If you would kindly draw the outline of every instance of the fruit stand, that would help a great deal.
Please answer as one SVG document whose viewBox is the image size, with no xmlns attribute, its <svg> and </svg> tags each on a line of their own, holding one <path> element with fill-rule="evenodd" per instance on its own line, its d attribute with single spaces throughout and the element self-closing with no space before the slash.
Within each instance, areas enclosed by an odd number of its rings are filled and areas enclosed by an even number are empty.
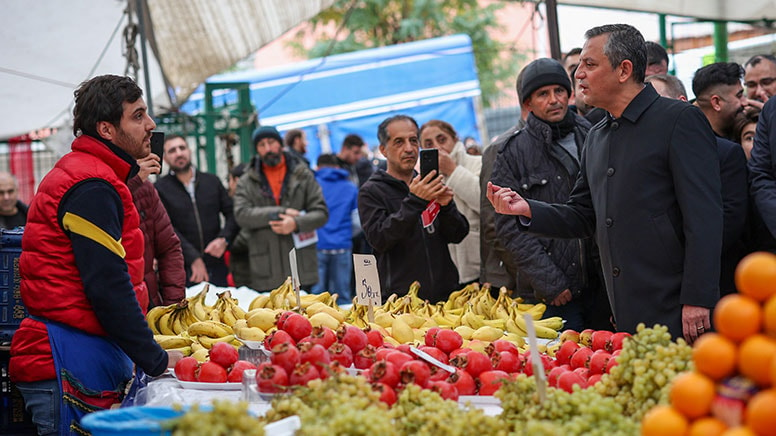
<svg viewBox="0 0 776 436">
<path fill-rule="evenodd" d="M 562 321 L 543 317 L 543 305 L 527 305 L 504 290 L 497 292 L 474 284 L 453 293 L 447 301 L 432 305 L 417 298 L 416 284 L 403 297 L 391 296 L 384 305 L 367 310 L 366 306 L 339 307 L 333 294 L 295 296 L 289 280 L 270 293 L 254 296 L 250 302 L 239 302 L 227 291 L 208 298 L 207 287 L 180 303 L 148 312 L 148 323 L 162 347 L 180 350 L 190 356 L 180 361 L 172 373 L 150 381 L 137 397 L 144 406 L 200 407 L 171 420 L 166 428 L 176 434 L 217 434 L 216 426 L 231 434 L 262 434 L 265 425 L 295 416 L 301 425 L 295 434 L 387 434 L 648 435 L 774 434 L 776 395 L 770 385 L 776 374 L 776 256 L 758 253 L 743 260 L 736 275 L 741 293 L 723 297 L 713 314 L 717 331 L 705 334 L 691 347 L 682 339 L 673 340 L 664 326 L 640 326 L 633 335 L 620 332 L 563 330 Z M 539 341 L 532 351 L 527 343 L 528 330 L 535 330 Z M 255 424 L 243 429 L 246 418 Z"/>
</svg>

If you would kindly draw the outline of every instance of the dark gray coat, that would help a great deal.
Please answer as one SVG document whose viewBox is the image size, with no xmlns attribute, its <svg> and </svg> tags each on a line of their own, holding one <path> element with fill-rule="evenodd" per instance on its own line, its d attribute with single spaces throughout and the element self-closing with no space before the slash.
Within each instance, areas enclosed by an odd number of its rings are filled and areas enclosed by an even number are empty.
<svg viewBox="0 0 776 436">
<path fill-rule="evenodd" d="M 684 102 L 660 97 L 649 83 L 630 103 L 619 119 L 608 118 L 592 128 L 585 144 L 580 175 L 567 205 L 550 204 L 529 200 L 532 213 L 530 230 L 539 234 L 566 237 L 595 236 L 600 250 L 603 274 L 618 330 L 634 332 L 638 323 L 667 325 L 673 337 L 682 337 L 681 305 L 691 305 L 712 308 L 719 299 L 719 279 L 723 224 L 719 159 L 714 135 L 708 122 L 700 110 Z"/>
<path fill-rule="evenodd" d="M 565 289 L 570 289 L 574 297 L 579 296 L 591 283 L 599 268 L 591 239 L 561 239 L 540 237 L 520 230 L 513 216 L 496 214 L 496 231 L 499 239 L 515 261 L 517 269 L 517 294 L 525 298 L 549 303 Z M 494 166 L 490 181 L 499 186 L 512 188 L 525 198 L 552 203 L 562 203 L 567 201 L 579 173 L 579 155 L 573 156 L 553 140 L 550 126 L 531 114 L 524 129 L 514 135 L 500 147 Z M 581 152 L 591 124 L 581 116 L 575 115 L 574 139 Z"/>
<path fill-rule="evenodd" d="M 323 226 L 328 220 L 328 211 L 320 186 L 315 179 L 313 172 L 305 165 L 286 153 L 287 172 L 283 182 L 279 206 L 275 201 L 267 179 L 261 170 L 257 156 L 251 161 L 250 168 L 238 181 L 234 202 L 235 218 L 241 229 L 238 241 L 247 246 L 250 269 L 250 278 L 248 286 L 258 291 L 264 291 L 278 288 L 291 273 L 289 261 L 289 252 L 294 246 L 292 235 L 280 235 L 273 232 L 269 225 L 271 214 L 281 213 L 287 208 L 293 208 L 307 213 L 295 218 L 299 232 L 309 232 Z M 316 244 L 296 250 L 299 278 L 302 285 L 310 286 L 318 282 Z"/>
</svg>

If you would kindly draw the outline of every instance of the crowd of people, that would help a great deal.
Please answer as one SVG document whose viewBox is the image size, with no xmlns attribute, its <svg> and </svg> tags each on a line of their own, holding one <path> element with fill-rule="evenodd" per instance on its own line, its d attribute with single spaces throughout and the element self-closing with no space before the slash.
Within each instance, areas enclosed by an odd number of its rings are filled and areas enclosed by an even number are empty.
<svg viewBox="0 0 776 436">
<path fill-rule="evenodd" d="M 150 153 L 150 136 L 156 125 L 147 111 L 140 88 L 129 78 L 108 75 L 92 78 L 75 90 L 73 149 L 44 177 L 29 208 L 17 199 L 14 176 L 0 172 L 0 227 L 26 225 L 20 262 L 21 294 L 29 314 L 13 337 L 10 371 L 42 435 L 66 433 L 76 428 L 80 415 L 118 402 L 135 367 L 156 376 L 182 357 L 159 348 L 143 318 L 149 308 L 181 301 L 187 286 L 206 281 L 219 286 L 247 286 L 261 293 L 278 287 L 291 273 L 288 251 L 296 249 L 298 276 L 305 291 L 338 293 L 340 304 L 351 303 L 355 289 L 352 253 L 375 254 L 383 297 L 407 292 L 412 281 L 420 282 L 420 297 L 436 303 L 468 283 L 489 283 L 494 291 L 504 286 L 526 302 L 547 304 L 547 314 L 564 317 L 567 328 L 634 331 L 638 323 L 667 325 L 672 335 L 692 342 L 713 327 L 710 312 L 722 294 L 736 292 L 733 271 L 744 255 L 757 250 L 776 251 L 776 98 L 776 57 L 756 55 L 742 65 L 722 61 L 702 67 L 693 76 L 691 101 L 681 81 L 669 74 L 667 52 L 630 25 L 616 24 L 588 29 L 583 47 L 569 51 L 562 62 L 544 57 L 528 63 L 515 80 L 522 118 L 482 149 L 444 120 L 416 120 L 406 114 L 391 115 L 377 126 L 378 150 L 384 158 L 375 164 L 358 134 L 347 135 L 336 154 L 321 154 L 313 168 L 306 155 L 307 140 L 303 130 L 288 130 L 284 138 L 274 126 L 259 126 L 251 137 L 254 158 L 231 169 L 227 186 L 216 176 L 196 168 L 186 137 L 167 136 L 162 157 Z M 437 149 L 437 169 L 423 175 L 417 173 L 420 149 Z M 170 170 L 152 185 L 148 176 L 161 173 L 162 159 Z"/>
</svg>

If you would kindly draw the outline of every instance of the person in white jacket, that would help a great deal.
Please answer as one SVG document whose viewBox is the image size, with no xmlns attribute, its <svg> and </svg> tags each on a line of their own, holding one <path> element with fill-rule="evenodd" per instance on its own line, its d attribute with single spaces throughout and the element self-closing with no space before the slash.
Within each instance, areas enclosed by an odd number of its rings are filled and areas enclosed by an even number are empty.
<svg viewBox="0 0 776 436">
<path fill-rule="evenodd" d="M 464 284 L 480 280 L 480 189 L 479 178 L 482 162 L 481 156 L 468 155 L 454 128 L 449 123 L 439 120 L 432 120 L 425 123 L 420 129 L 421 147 L 426 148 L 435 148 L 439 150 L 439 172 L 443 175 L 446 185 L 453 189 L 455 203 L 459 211 L 465 216 L 469 223 L 469 233 L 461 243 L 449 245 L 450 254 L 459 272 L 460 282 Z"/>
</svg>

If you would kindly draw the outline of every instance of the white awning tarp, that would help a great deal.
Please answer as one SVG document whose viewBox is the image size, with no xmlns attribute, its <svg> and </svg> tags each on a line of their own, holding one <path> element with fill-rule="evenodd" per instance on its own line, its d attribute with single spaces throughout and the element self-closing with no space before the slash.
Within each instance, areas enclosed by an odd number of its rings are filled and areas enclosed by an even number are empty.
<svg viewBox="0 0 776 436">
<path fill-rule="evenodd" d="M 0 89 L 0 140 L 47 127 L 60 127 L 72 114 L 73 90 L 83 81 L 100 74 L 125 74 L 127 61 L 123 54 L 124 40 L 123 33 L 128 21 L 124 12 L 130 3 L 134 8 L 137 0 L 36 0 L 32 1 L 0 0 Z M 178 106 L 207 77 L 225 70 L 295 26 L 333 4 L 335 0 L 145 0 L 151 20 L 146 25 L 149 38 L 148 50 L 151 97 L 155 107 Z M 147 94 L 138 35 L 135 46 L 141 66 L 137 80 Z"/>
<path fill-rule="evenodd" d="M 697 18 L 704 20 L 735 21 L 749 22 L 768 21 L 776 20 L 776 0 L 748 0 L 744 1 L 728 0 L 558 0 L 559 4 L 627 10 Z"/>
</svg>

